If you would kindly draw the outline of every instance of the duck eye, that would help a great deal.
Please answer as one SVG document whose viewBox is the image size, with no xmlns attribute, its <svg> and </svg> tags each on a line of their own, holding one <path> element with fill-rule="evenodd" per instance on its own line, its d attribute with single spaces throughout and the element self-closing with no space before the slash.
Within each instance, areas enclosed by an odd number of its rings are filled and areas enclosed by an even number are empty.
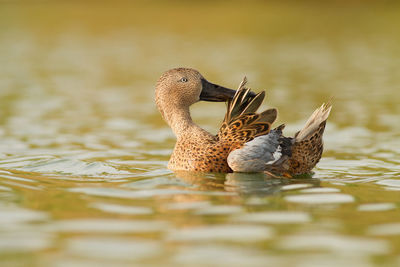
<svg viewBox="0 0 400 267">
<path fill-rule="evenodd" d="M 181 82 L 187 82 L 188 80 L 188 79 L 184 77 L 179 80 Z"/>
</svg>

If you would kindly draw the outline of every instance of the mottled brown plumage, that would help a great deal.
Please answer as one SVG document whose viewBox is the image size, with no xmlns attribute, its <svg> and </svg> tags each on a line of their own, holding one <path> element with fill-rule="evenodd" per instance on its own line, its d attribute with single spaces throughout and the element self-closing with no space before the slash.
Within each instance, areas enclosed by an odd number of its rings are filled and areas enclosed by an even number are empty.
<svg viewBox="0 0 400 267">
<path fill-rule="evenodd" d="M 262 92 L 254 96 L 249 95 L 250 90 L 244 87 L 248 80 L 245 78 L 240 85 L 232 100 L 228 100 L 227 112 L 221 127 L 217 135 L 217 141 L 227 143 L 230 147 L 229 152 L 258 136 L 267 134 L 270 131 L 271 125 L 275 120 L 277 116 L 277 112 L 276 109 L 269 109 L 259 114 L 255 113 L 261 104 L 265 96 L 265 92 Z"/>
<path fill-rule="evenodd" d="M 264 92 L 256 94 L 245 87 L 246 79 L 240 84 L 238 91 L 231 90 L 208 82 L 198 71 L 187 68 L 179 68 L 167 71 L 160 78 L 156 87 L 156 104 L 163 117 L 171 127 L 177 137 L 177 141 L 168 165 L 170 169 L 177 170 L 211 172 L 231 172 L 236 169 L 236 165 L 241 164 L 240 171 L 246 171 L 253 172 L 252 168 L 241 162 L 241 157 L 232 157 L 228 165 L 227 158 L 233 150 L 237 156 L 241 153 L 246 156 L 248 146 L 252 154 L 255 150 L 254 156 L 258 155 L 257 148 L 250 145 L 259 144 L 268 150 L 264 165 L 263 170 L 280 174 L 285 173 L 292 174 L 309 173 L 322 156 L 322 136 L 327 118 L 330 110 L 330 105 L 324 106 L 314 112 L 304 127 L 294 138 L 287 138 L 282 135 L 283 126 L 279 127 L 270 134 L 272 124 L 278 115 L 276 109 L 269 109 L 261 113 L 256 113 L 265 96 Z M 221 127 L 217 135 L 212 135 L 195 124 L 190 117 L 189 106 L 200 100 L 213 101 L 228 101 L 227 112 Z M 281 157 L 271 163 L 270 159 L 274 151 L 281 153 Z M 266 143 L 262 143 L 264 139 L 273 144 L 265 147 Z"/>
<path fill-rule="evenodd" d="M 289 168 L 287 172 L 293 175 L 306 173 L 310 173 L 311 171 L 319 161 L 322 155 L 323 149 L 323 143 L 322 138 L 326 123 L 326 121 L 322 122 L 317 131 L 313 133 L 310 137 L 304 140 L 300 141 L 294 143 L 292 147 L 291 156 L 289 159 Z"/>
</svg>

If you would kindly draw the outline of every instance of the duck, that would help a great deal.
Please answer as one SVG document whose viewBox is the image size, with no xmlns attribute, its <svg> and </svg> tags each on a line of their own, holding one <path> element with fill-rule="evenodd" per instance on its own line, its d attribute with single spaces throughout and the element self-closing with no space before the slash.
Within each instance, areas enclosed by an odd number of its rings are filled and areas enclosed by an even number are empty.
<svg viewBox="0 0 400 267">
<path fill-rule="evenodd" d="M 168 168 L 175 171 L 229 173 L 233 172 L 252 173 L 258 173 L 262 172 L 276 176 L 282 176 L 291 177 L 303 174 L 310 174 L 322 156 L 323 148 L 323 135 L 328 117 L 332 107 L 331 103 L 324 104 L 315 110 L 306 122 L 303 128 L 292 137 L 287 137 L 283 135 L 284 124 L 271 128 L 278 115 L 277 108 L 270 108 L 261 112 L 257 111 L 265 97 L 265 91 L 255 93 L 246 87 L 247 80 L 245 76 L 236 91 L 210 82 L 196 69 L 180 67 L 171 69 L 163 73 L 156 83 L 155 94 L 155 103 L 162 117 L 171 128 L 176 137 L 176 143 L 168 163 Z M 217 134 L 212 134 L 197 125 L 193 120 L 190 113 L 190 106 L 200 101 L 219 102 L 227 102 L 227 111 Z"/>
</svg>

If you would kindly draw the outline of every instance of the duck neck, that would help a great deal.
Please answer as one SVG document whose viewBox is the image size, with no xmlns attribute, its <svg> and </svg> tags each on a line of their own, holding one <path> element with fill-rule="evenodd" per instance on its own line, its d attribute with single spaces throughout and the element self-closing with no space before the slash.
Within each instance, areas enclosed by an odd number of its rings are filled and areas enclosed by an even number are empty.
<svg viewBox="0 0 400 267">
<path fill-rule="evenodd" d="M 165 119 L 170 126 L 177 138 L 179 139 L 189 133 L 190 133 L 197 128 L 201 129 L 193 122 L 193 121 L 191 117 L 189 107 L 176 107 L 172 109 L 174 110 L 168 110 L 164 111 Z"/>
</svg>

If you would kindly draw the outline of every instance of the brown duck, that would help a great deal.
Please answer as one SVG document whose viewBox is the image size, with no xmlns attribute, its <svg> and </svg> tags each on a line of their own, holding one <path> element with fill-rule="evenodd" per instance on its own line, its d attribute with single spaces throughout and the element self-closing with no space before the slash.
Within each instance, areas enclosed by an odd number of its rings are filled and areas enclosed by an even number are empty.
<svg viewBox="0 0 400 267">
<path fill-rule="evenodd" d="M 166 71 L 157 81 L 155 97 L 156 104 L 164 119 L 172 129 L 177 138 L 176 144 L 168 165 L 169 169 L 176 170 L 210 172 L 265 172 L 280 175 L 295 175 L 309 173 L 321 158 L 323 147 L 322 137 L 331 108 L 331 104 L 324 104 L 310 116 L 303 129 L 296 133 L 295 137 L 286 137 L 282 136 L 283 125 L 271 130 L 271 126 L 277 117 L 277 109 L 269 109 L 260 113 L 256 113 L 265 96 L 265 91 L 256 94 L 246 87 L 246 77 L 241 83 L 238 90 L 233 90 L 210 83 L 196 70 L 188 68 L 177 68 Z M 217 135 L 212 135 L 194 123 L 190 115 L 189 107 L 200 100 L 220 102 L 228 101 L 226 114 L 221 127 Z"/>
</svg>

